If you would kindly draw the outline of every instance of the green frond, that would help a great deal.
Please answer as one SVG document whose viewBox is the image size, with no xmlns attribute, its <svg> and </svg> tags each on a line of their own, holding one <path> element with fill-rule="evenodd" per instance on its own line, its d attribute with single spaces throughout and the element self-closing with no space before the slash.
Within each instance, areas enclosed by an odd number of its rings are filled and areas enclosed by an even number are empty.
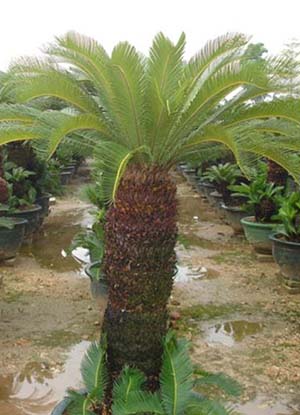
<svg viewBox="0 0 300 415">
<path fill-rule="evenodd" d="M 218 70 L 238 58 L 242 53 L 243 47 L 247 44 L 248 40 L 245 35 L 241 34 L 229 33 L 210 41 L 193 57 L 189 61 L 185 68 L 183 81 L 187 86 L 187 97 L 184 103 L 183 111 L 185 112 L 199 91 L 204 82 L 208 80 Z"/>
<path fill-rule="evenodd" d="M 104 200 L 108 202 L 114 201 L 116 197 L 118 187 L 121 179 L 128 165 L 132 158 L 137 157 L 146 160 L 149 158 L 149 150 L 145 145 L 132 150 L 113 142 L 109 141 L 101 141 L 95 150 L 94 154 L 97 168 L 102 172 L 101 180 L 101 184 Z"/>
<path fill-rule="evenodd" d="M 0 146 L 11 142 L 20 141 L 39 139 L 41 138 L 39 134 L 33 130 L 30 126 L 14 125 L 5 125 L 5 124 L 0 126 Z"/>
<path fill-rule="evenodd" d="M 115 382 L 113 388 L 113 401 L 112 410 L 114 415 L 123 415 L 124 413 L 123 411 L 126 406 L 127 405 L 130 393 L 135 392 L 141 392 L 142 386 L 146 380 L 145 376 L 142 372 L 137 369 L 131 368 L 127 366 L 123 368 L 123 369 L 119 377 Z"/>
<path fill-rule="evenodd" d="M 54 97 L 64 101 L 70 105 L 84 112 L 98 113 L 100 111 L 98 106 L 92 96 L 87 93 L 84 89 L 80 87 L 78 82 L 72 78 L 70 74 L 61 70 L 57 70 L 51 67 L 46 67 L 43 71 L 43 67 L 39 67 L 31 66 L 27 68 L 28 73 L 24 71 L 15 76 L 15 78 L 12 77 L 11 84 L 12 93 L 14 93 L 17 102 L 23 103 L 42 97 Z"/>
<path fill-rule="evenodd" d="M 155 155 L 164 143 L 173 124 L 178 107 L 181 101 L 177 97 L 183 70 L 183 56 L 185 44 L 185 37 L 184 32 L 180 37 L 176 45 L 175 45 L 160 32 L 154 39 L 151 49 L 147 69 L 147 86 L 146 90 L 147 110 L 147 131 L 149 139 L 149 145 Z"/>
<path fill-rule="evenodd" d="M 78 69 L 91 81 L 92 81 L 99 94 L 104 106 L 110 106 L 112 99 L 111 74 L 110 59 L 103 47 L 95 40 L 86 36 L 71 31 L 65 34 L 64 36 L 56 38 L 56 43 L 46 48 L 45 52 L 54 57 L 63 63 L 69 63 Z"/>
<path fill-rule="evenodd" d="M 238 414 L 233 407 L 228 407 L 220 403 L 203 397 L 203 396 L 196 393 L 193 393 L 191 396 L 185 412 L 186 415 L 238 415 Z"/>
<path fill-rule="evenodd" d="M 140 146 L 144 143 L 145 128 L 144 115 L 145 107 L 144 94 L 145 82 L 144 59 L 134 48 L 126 42 L 117 45 L 113 50 L 111 59 L 112 81 L 112 86 L 114 94 L 114 101 L 113 105 L 115 117 L 122 132 L 124 143 L 131 149 Z"/>
<path fill-rule="evenodd" d="M 19 122 L 27 124 L 32 124 L 37 118 L 40 114 L 40 111 L 25 105 L 15 104 L 0 104 L 0 122 Z"/>
<path fill-rule="evenodd" d="M 87 387 L 88 396 L 91 400 L 96 399 L 99 403 L 104 399 L 104 395 L 107 382 L 106 359 L 106 350 L 101 344 L 94 342 L 89 347 L 82 361 L 81 366 L 81 373 L 86 389 Z"/>
<path fill-rule="evenodd" d="M 249 105 L 234 112 L 231 115 L 223 124 L 228 127 L 234 126 L 241 123 L 259 119 L 278 118 L 288 120 L 295 123 L 300 124 L 300 100 L 291 98 L 278 98 L 272 101 L 256 103 L 255 105 Z"/>
<path fill-rule="evenodd" d="M 54 153 L 61 141 L 68 135 L 75 132 L 86 130 L 93 130 L 99 133 L 100 137 L 107 138 L 109 135 L 109 131 L 103 121 L 98 117 L 92 114 L 81 114 L 73 116 L 68 116 L 62 113 L 56 114 L 56 119 L 53 113 L 52 115 L 48 113 L 41 123 L 35 125 L 35 129 L 40 135 L 44 134 L 44 138 L 48 140 L 49 145 L 48 152 L 50 156 Z M 90 144 L 82 140 L 82 147 L 89 145 Z M 48 124 L 54 121 L 52 124 Z"/>
<path fill-rule="evenodd" d="M 238 382 L 230 377 L 222 373 L 210 373 L 199 369 L 196 373 L 201 376 L 196 379 L 194 384 L 196 387 L 207 386 L 211 386 L 216 387 L 224 392 L 230 396 L 238 396 L 242 393 L 242 388 Z"/>
<path fill-rule="evenodd" d="M 78 392 L 74 390 L 68 390 L 68 392 L 67 396 L 70 401 L 70 403 L 68 406 L 68 414 L 71 415 L 94 415 L 93 411 L 89 410 L 89 406 L 91 402 L 89 398 L 85 395 Z"/>
<path fill-rule="evenodd" d="M 161 404 L 160 399 L 158 393 L 152 393 L 141 391 L 134 391 L 128 393 L 126 403 L 122 400 L 116 400 L 113 405 L 113 415 L 139 415 L 143 414 L 166 415 Z"/>
<path fill-rule="evenodd" d="M 234 155 L 238 164 L 239 164 L 239 149 L 236 140 L 234 136 L 230 131 L 226 129 L 221 126 L 214 125 L 210 125 L 203 130 L 202 134 L 198 133 L 193 134 L 186 142 L 178 151 L 178 156 L 173 157 L 176 161 L 180 159 L 183 155 L 187 155 L 199 151 L 199 147 L 201 150 L 201 145 L 211 142 L 218 143 L 225 145 Z"/>
<path fill-rule="evenodd" d="M 238 147 L 240 147 L 240 165 L 244 172 L 246 172 L 257 163 L 258 159 L 266 158 L 275 162 L 281 166 L 294 178 L 296 182 L 300 183 L 300 165 L 298 159 L 294 157 L 296 153 L 294 148 L 290 149 L 287 139 L 283 145 L 281 140 L 277 138 L 271 138 L 267 139 L 263 136 L 258 136 L 256 133 L 253 139 L 249 133 L 246 138 L 240 140 Z M 299 153 L 299 144 L 296 148 Z"/>
<path fill-rule="evenodd" d="M 169 332 L 166 337 L 164 343 L 163 361 L 161 370 L 160 379 L 162 403 L 167 415 L 182 415 L 189 399 L 193 383 L 192 377 L 193 371 L 188 349 L 189 347 L 188 342 L 183 339 L 177 340 L 173 332 Z"/>
<path fill-rule="evenodd" d="M 231 93 L 233 93 L 243 86 L 254 86 L 257 88 L 265 89 L 268 83 L 268 81 L 264 73 L 255 64 L 249 63 L 248 65 L 230 64 L 223 68 L 203 85 L 186 111 L 182 115 L 180 118 L 180 124 L 174 126 L 174 138 L 181 135 L 186 136 L 196 129 L 201 127 L 204 122 L 206 124 L 211 111 L 217 110 L 218 105 Z"/>
</svg>

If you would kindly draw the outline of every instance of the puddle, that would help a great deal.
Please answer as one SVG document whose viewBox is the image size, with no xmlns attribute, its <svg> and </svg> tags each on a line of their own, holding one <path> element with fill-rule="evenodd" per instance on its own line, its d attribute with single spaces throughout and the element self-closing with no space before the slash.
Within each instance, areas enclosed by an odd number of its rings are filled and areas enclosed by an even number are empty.
<svg viewBox="0 0 300 415">
<path fill-rule="evenodd" d="M 78 210 L 74 212 L 72 211 L 66 211 L 60 215 L 50 216 L 48 220 L 43 227 L 42 233 L 33 241 L 32 245 L 24 247 L 22 250 L 22 254 L 33 256 L 38 263 L 43 267 L 52 269 L 58 272 L 62 272 L 79 271 L 81 268 L 81 263 L 86 261 L 86 251 L 81 248 L 75 250 L 74 253 L 75 258 L 66 254 L 66 251 L 75 235 L 83 229 L 85 229 L 92 221 L 91 215 L 85 210 Z"/>
<path fill-rule="evenodd" d="M 48 415 L 59 400 L 63 398 L 67 387 L 80 388 L 80 363 L 82 358 L 90 343 L 87 341 L 83 341 L 71 348 L 67 356 L 65 364 L 61 364 L 54 367 L 50 367 L 44 362 L 31 362 L 26 365 L 23 371 L 15 376 L 8 376 L 0 378 L 0 415 Z"/>
<path fill-rule="evenodd" d="M 253 322 L 245 320 L 236 320 L 234 321 L 230 321 L 217 324 L 208 328 L 205 335 L 207 343 L 210 344 L 219 343 L 226 346 L 232 347 L 236 343 L 243 341 L 247 336 L 252 336 L 262 331 L 263 329 L 263 323 Z"/>
<path fill-rule="evenodd" d="M 271 399 L 267 399 L 262 397 L 259 397 L 254 400 L 238 406 L 239 413 L 243 415 L 300 415 L 300 409 L 293 409 L 287 404 L 281 402 L 277 402 Z"/>
</svg>

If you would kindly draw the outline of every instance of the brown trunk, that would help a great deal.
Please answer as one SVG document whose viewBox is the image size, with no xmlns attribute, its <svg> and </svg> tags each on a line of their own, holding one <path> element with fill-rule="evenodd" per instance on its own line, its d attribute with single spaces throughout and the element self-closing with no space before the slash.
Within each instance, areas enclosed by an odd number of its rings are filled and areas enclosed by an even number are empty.
<svg viewBox="0 0 300 415">
<path fill-rule="evenodd" d="M 172 289 L 174 276 L 176 272 L 176 259 L 175 248 L 177 233 L 176 221 L 177 217 L 176 185 L 167 172 L 157 167 L 144 167 L 135 165 L 130 167 L 122 179 L 117 194 L 115 205 L 109 208 L 106 218 L 106 254 L 104 270 L 109 286 L 109 300 L 105 316 L 104 329 L 107 335 L 109 368 L 113 377 L 118 374 L 124 365 L 134 366 L 142 370 L 148 377 L 150 384 L 155 382 L 160 371 L 162 350 L 162 337 L 166 334 L 168 319 L 167 305 Z"/>
</svg>

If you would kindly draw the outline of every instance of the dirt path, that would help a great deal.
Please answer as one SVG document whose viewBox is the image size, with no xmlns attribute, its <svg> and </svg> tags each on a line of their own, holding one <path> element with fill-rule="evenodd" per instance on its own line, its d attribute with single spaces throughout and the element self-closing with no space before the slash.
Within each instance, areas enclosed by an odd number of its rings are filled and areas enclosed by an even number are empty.
<svg viewBox="0 0 300 415">
<path fill-rule="evenodd" d="M 171 304 L 172 309 L 179 311 L 182 317 L 178 325 L 182 333 L 193 340 L 193 360 L 208 370 L 225 372 L 240 380 L 246 389 L 239 407 L 242 414 L 255 415 L 299 414 L 300 386 L 300 337 L 299 333 L 300 297 L 288 295 L 281 287 L 276 275 L 278 271 L 275 264 L 258 262 L 244 239 L 234 236 L 215 211 L 204 202 L 183 179 L 179 178 L 180 220 L 180 242 L 178 246 L 179 270 Z M 68 189 L 68 193 L 58 200 L 45 224 L 43 232 L 31 248 L 25 248 L 14 264 L 0 266 L 0 415 L 49 414 L 56 401 L 63 397 L 66 386 L 78 386 L 80 360 L 90 341 L 97 339 L 99 332 L 99 307 L 90 296 L 88 279 L 84 277 L 80 265 L 71 258 L 64 258 L 61 253 L 68 245 L 75 233 L 91 221 L 89 204 L 80 200 L 81 181 L 77 181 Z"/>
<path fill-rule="evenodd" d="M 300 295 L 289 295 L 281 286 L 278 274 L 278 268 L 274 262 L 260 262 L 256 257 L 243 237 L 235 236 L 229 226 L 225 225 L 218 212 L 211 207 L 181 178 L 178 189 L 181 204 L 180 215 L 180 243 L 178 247 L 179 263 L 185 274 L 189 274 L 189 281 L 176 284 L 173 297 L 173 308 L 181 313 L 182 319 L 178 324 L 182 332 L 192 339 L 194 361 L 209 371 L 223 371 L 239 380 L 245 385 L 244 402 L 250 402 L 241 407 L 241 412 L 254 415 L 267 414 L 300 414 Z"/>
</svg>

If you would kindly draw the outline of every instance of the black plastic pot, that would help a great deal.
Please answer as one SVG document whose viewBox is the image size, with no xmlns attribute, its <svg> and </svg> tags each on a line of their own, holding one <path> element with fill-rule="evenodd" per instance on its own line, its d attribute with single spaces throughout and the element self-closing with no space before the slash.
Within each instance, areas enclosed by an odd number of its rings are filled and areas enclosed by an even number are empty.
<svg viewBox="0 0 300 415">
<path fill-rule="evenodd" d="M 0 261 L 14 258 L 18 252 L 19 249 L 23 241 L 25 232 L 25 228 L 27 223 L 26 219 L 12 217 L 11 219 L 14 223 L 14 228 L 10 229 L 4 227 L 0 227 Z"/>
<path fill-rule="evenodd" d="M 70 183 L 72 177 L 72 173 L 69 171 L 62 171 L 60 174 L 61 185 L 66 185 Z"/>
<path fill-rule="evenodd" d="M 43 219 L 44 218 L 49 215 L 50 211 L 50 198 L 53 196 L 49 193 L 45 193 L 38 197 L 37 196 L 37 201 L 36 199 L 37 204 L 41 206 L 42 209 L 40 215 Z"/>
<path fill-rule="evenodd" d="M 215 188 L 211 183 L 198 180 L 197 183 L 197 187 L 201 193 L 203 193 L 206 198 L 208 198 L 210 193 L 214 191 L 215 189 Z"/>
<path fill-rule="evenodd" d="M 215 190 L 208 195 L 208 199 L 212 206 L 217 207 L 215 208 L 220 208 L 221 204 L 223 200 L 223 198 L 221 194 Z"/>
<path fill-rule="evenodd" d="M 97 261 L 90 264 L 88 264 L 85 268 L 85 272 L 88 276 L 90 279 L 90 286 L 91 294 L 93 298 L 98 300 L 100 298 L 106 298 L 108 294 L 108 290 L 107 283 L 102 278 L 98 279 L 97 277 L 97 273 L 99 273 L 101 262 Z"/>
<path fill-rule="evenodd" d="M 223 203 L 221 203 L 221 207 L 224 212 L 227 223 L 233 228 L 234 232 L 234 233 L 238 234 L 243 233 L 243 227 L 240 220 L 249 215 L 249 213 L 244 211 L 242 208 L 233 206 L 228 206 Z"/>
<path fill-rule="evenodd" d="M 272 252 L 275 262 L 279 265 L 281 274 L 283 278 L 285 287 L 292 293 L 300 293 L 300 243 L 292 242 L 285 240 L 283 236 L 279 234 L 274 234 L 269 236 L 272 243 Z"/>
<path fill-rule="evenodd" d="M 57 404 L 53 410 L 52 409 L 51 415 L 63 415 L 64 412 L 67 408 L 71 401 L 69 398 L 64 398 L 62 401 Z"/>
<path fill-rule="evenodd" d="M 32 208 L 21 210 L 16 211 L 10 214 L 7 214 L 7 216 L 12 217 L 14 217 L 27 220 L 25 227 L 24 241 L 28 241 L 27 242 L 31 241 L 31 239 L 34 233 L 39 229 L 40 223 L 40 217 L 42 209 L 40 205 L 36 204 Z"/>
</svg>

